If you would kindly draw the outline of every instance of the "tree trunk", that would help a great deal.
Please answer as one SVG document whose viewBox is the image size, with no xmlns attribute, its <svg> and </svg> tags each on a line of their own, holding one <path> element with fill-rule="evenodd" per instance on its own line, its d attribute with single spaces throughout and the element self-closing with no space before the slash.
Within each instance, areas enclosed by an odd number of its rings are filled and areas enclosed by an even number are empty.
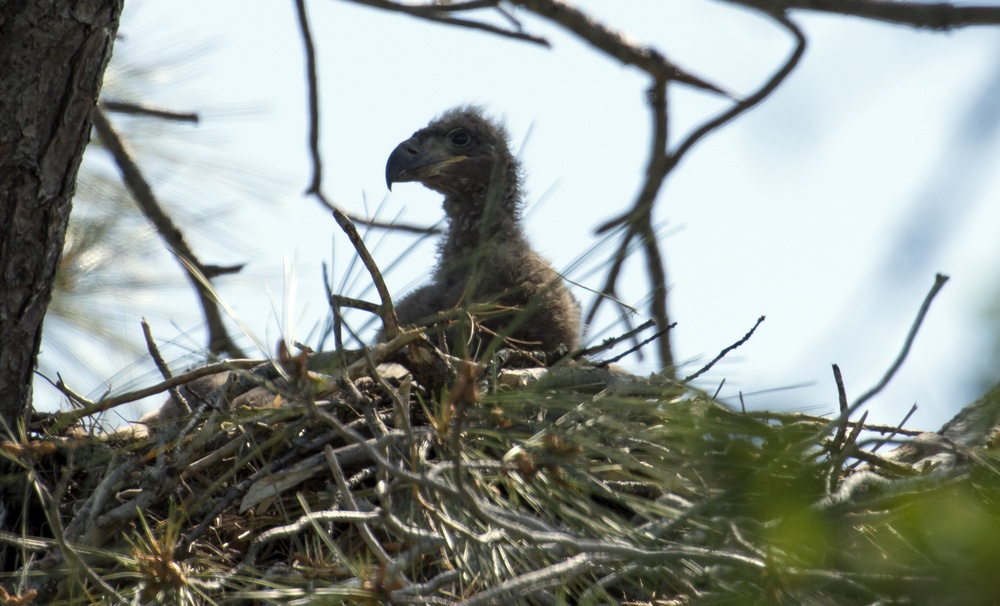
<svg viewBox="0 0 1000 606">
<path fill-rule="evenodd" d="M 90 135 L 91 119 L 113 44 L 124 0 L 0 0 L 0 417 L 12 431 L 18 419 L 31 409 L 31 384 L 41 339 L 43 319 L 51 296 L 52 284 L 61 255 L 79 165 Z"/>
</svg>

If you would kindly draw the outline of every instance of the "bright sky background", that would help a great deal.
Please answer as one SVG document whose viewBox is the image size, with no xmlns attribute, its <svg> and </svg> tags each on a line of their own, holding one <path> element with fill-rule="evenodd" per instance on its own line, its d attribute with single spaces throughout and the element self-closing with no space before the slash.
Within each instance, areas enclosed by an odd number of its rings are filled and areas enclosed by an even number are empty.
<svg viewBox="0 0 1000 606">
<path fill-rule="evenodd" d="M 937 270 L 952 278 L 932 308 L 910 357 L 889 388 L 869 405 L 872 421 L 897 423 L 914 402 L 920 407 L 908 427 L 936 428 L 983 392 L 982 378 L 1000 379 L 983 352 L 996 328 L 984 316 L 1000 269 L 1000 180 L 997 127 L 1000 116 L 1000 37 L 995 27 L 932 34 L 855 19 L 793 13 L 810 42 L 798 71 L 763 104 L 698 145 L 669 179 L 659 198 L 673 319 L 675 355 L 690 373 L 745 333 L 762 313 L 768 318 L 752 339 L 698 383 L 711 392 L 725 378 L 721 396 L 735 404 L 741 390 L 748 406 L 832 414 L 838 400 L 829 364 L 840 363 L 851 400 L 875 384 L 892 361 Z M 594 227 L 632 204 L 642 180 L 650 129 L 643 74 L 604 57 L 528 13 L 517 13 L 528 31 L 550 39 L 552 50 L 331 0 L 309 2 L 320 68 L 325 189 L 329 197 L 356 214 L 374 210 L 385 198 L 384 163 L 393 147 L 442 111 L 459 103 L 480 103 L 506 122 L 526 167 L 529 202 L 545 198 L 527 217 L 527 230 L 536 249 L 562 270 L 595 244 Z M 337 284 L 353 251 L 329 214 L 301 194 L 309 180 L 303 57 L 292 1 L 130 2 L 115 51 L 134 65 L 174 65 L 143 74 L 142 101 L 203 116 L 198 127 L 173 126 L 161 140 L 133 142 L 142 165 L 144 147 L 174 156 L 172 164 L 147 169 L 159 196 L 183 217 L 199 217 L 188 236 L 204 263 L 250 263 L 241 275 L 216 282 L 242 322 L 273 352 L 282 314 L 300 341 L 326 315 L 320 264 L 332 260 Z M 725 3 L 702 0 L 603 2 L 592 0 L 575 3 L 605 23 L 659 50 L 686 69 L 738 93 L 749 93 L 785 59 L 793 41 L 767 19 Z M 180 281 L 150 293 L 119 293 L 106 311 L 140 344 L 139 317 L 147 315 L 158 338 L 177 342 L 168 357 L 204 346 L 200 316 L 189 289 Z M 440 196 L 414 184 L 401 184 L 386 201 L 382 216 L 427 225 L 441 219 Z M 670 92 L 672 138 L 724 107 L 725 101 L 675 85 Z M 433 241 L 411 251 L 386 281 L 397 296 L 422 283 L 435 258 Z M 135 359 L 77 336 L 71 348 L 106 365 L 108 378 Z M 146 366 L 99 384 L 75 385 L 94 396 L 157 382 Z M 619 292 L 630 303 L 642 302 L 648 287 L 637 255 Z M 384 268 L 414 239 L 393 234 L 375 252 Z M 35 403 L 44 410 L 61 404 L 59 394 L 39 384 Z M 655 353 L 650 345 L 647 361 L 625 360 L 630 371 L 650 373 Z M 597 289 L 604 275 L 577 272 L 571 277 Z M 295 268 L 294 297 L 286 285 L 285 260 Z M 71 385 L 73 368 L 55 367 Z M 594 328 L 604 329 L 614 318 L 605 314 Z M 577 290 L 586 307 L 592 295 Z M 798 389 L 752 394 L 806 384 Z M 174 263 L 163 253 L 154 262 Z"/>
</svg>

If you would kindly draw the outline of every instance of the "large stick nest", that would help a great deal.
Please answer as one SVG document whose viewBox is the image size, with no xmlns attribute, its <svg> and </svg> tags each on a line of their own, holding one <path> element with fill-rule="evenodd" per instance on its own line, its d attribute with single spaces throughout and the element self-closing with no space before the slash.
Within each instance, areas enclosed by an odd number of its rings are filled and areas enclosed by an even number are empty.
<svg viewBox="0 0 1000 606">
<path fill-rule="evenodd" d="M 20 516 L 21 536 L 3 536 L 6 603 L 310 604 L 315 603 L 547 604 L 816 603 L 985 603 L 1000 590 L 993 568 L 1000 557 L 1000 481 L 991 444 L 972 452 L 921 438 L 922 447 L 952 456 L 949 465 L 909 454 L 878 456 L 884 438 L 916 432 L 803 415 L 735 412 L 675 383 L 563 360 L 553 368 L 518 369 L 526 357 L 499 354 L 482 366 L 424 354 L 432 348 L 420 340 L 403 350 L 424 359 L 424 366 L 377 364 L 385 348 L 358 352 L 353 361 L 307 354 L 199 379 L 176 392 L 158 419 L 101 436 L 97 419 L 74 411 L 43 419 L 5 444 L 3 516 Z"/>
</svg>

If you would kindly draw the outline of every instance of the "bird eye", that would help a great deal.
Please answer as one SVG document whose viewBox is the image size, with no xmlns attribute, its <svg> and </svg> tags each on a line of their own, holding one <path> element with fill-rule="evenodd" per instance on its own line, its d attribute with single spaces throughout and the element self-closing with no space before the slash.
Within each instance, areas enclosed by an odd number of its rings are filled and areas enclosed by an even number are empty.
<svg viewBox="0 0 1000 606">
<path fill-rule="evenodd" d="M 450 139 L 453 144 L 457 146 L 464 146 L 468 144 L 471 139 L 468 133 L 463 130 L 457 130 L 449 134 Z"/>
</svg>

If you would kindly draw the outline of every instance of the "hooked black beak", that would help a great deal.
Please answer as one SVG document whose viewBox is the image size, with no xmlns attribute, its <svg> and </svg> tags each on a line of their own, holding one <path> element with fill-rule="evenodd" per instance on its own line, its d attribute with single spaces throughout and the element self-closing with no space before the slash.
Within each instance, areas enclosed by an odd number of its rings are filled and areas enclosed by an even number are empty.
<svg viewBox="0 0 1000 606">
<path fill-rule="evenodd" d="M 451 164 L 465 160 L 468 156 L 460 155 L 453 156 L 443 146 L 432 141 L 422 142 L 415 138 L 410 138 L 397 146 L 389 156 L 386 166 L 386 184 L 391 192 L 392 183 L 418 181 L 438 175 L 441 169 Z"/>
<path fill-rule="evenodd" d="M 391 192 L 392 183 L 410 181 L 414 179 L 407 177 L 409 172 L 420 167 L 423 163 L 421 159 L 423 155 L 420 151 L 417 141 L 411 138 L 399 144 L 390 155 L 387 161 L 385 172 L 386 184 Z"/>
</svg>

